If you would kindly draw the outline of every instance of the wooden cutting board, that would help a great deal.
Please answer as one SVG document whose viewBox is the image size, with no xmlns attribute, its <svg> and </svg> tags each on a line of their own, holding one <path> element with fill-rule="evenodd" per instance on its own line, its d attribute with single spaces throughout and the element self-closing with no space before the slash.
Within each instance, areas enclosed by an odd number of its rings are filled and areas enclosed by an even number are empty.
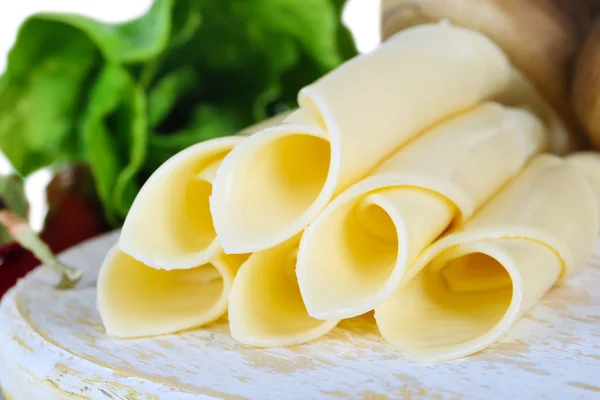
<svg viewBox="0 0 600 400">
<path fill-rule="evenodd" d="M 175 335 L 131 340 L 117 340 L 106 336 L 95 306 L 95 278 L 103 257 L 117 239 L 117 232 L 87 242 L 64 253 L 62 259 L 85 270 L 85 278 L 75 291 L 59 292 L 52 288 L 53 276 L 44 269 L 35 270 L 4 297 L 0 306 L 0 382 L 6 394 L 17 400 L 42 399 L 265 399 L 504 399 L 592 399 L 600 397 L 600 246 L 586 268 L 568 284 L 552 290 L 534 310 L 520 321 L 501 342 L 471 357 L 439 365 L 417 365 L 405 361 L 400 353 L 381 339 L 370 315 L 344 321 L 328 335 L 314 342 L 289 348 L 257 349 L 239 344 L 229 337 L 227 321 L 223 319 L 207 327 Z"/>
</svg>

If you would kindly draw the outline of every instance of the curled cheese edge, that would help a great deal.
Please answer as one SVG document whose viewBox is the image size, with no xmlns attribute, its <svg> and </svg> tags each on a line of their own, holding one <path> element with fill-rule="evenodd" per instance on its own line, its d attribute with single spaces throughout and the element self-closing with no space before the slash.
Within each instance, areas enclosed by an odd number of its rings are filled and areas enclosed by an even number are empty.
<svg viewBox="0 0 600 400">
<path fill-rule="evenodd" d="M 134 258 L 152 267 L 160 269 L 181 269 L 192 268 L 206 263 L 218 253 L 220 247 L 217 241 L 209 207 L 209 199 L 216 170 L 227 153 L 243 140 L 242 136 L 235 136 L 211 140 L 194 145 L 175 155 L 158 168 L 144 185 L 137 196 L 125 220 L 119 240 L 119 248 Z"/>
<path fill-rule="evenodd" d="M 173 156 L 157 169 L 142 187 L 135 200 L 125 220 L 119 240 L 119 248 L 124 252 L 151 267 L 167 270 L 193 268 L 207 263 L 218 254 L 221 248 L 217 240 L 209 205 L 209 200 L 217 171 L 224 157 L 237 145 L 247 137 L 264 128 L 278 124 L 291 113 L 280 114 L 244 129 L 234 136 L 213 139 L 193 145 Z"/>
<path fill-rule="evenodd" d="M 600 158 L 586 162 L 587 170 L 577 168 L 579 155 L 562 158 L 550 155 L 541 155 L 535 157 L 519 176 L 510 183 L 466 224 L 429 246 L 409 268 L 403 282 L 388 300 L 375 309 L 375 318 L 381 333 L 386 340 L 403 350 L 408 358 L 421 362 L 439 362 L 461 357 L 480 351 L 496 341 L 554 285 L 563 281 L 578 270 L 592 253 L 599 228 L 599 200 L 595 192 L 600 189 L 590 178 L 600 173 Z"/>
<path fill-rule="evenodd" d="M 421 252 L 451 225 L 465 221 L 504 184 L 521 170 L 531 156 L 544 149 L 546 143 L 543 125 L 536 117 L 526 111 L 506 107 L 493 103 L 487 103 L 435 126 L 385 161 L 368 177 L 349 188 L 333 200 L 308 227 L 303 234 L 298 257 L 297 273 L 300 289 L 310 315 L 322 319 L 350 318 L 372 310 L 390 296 L 401 281 L 407 268 Z"/>
<path fill-rule="evenodd" d="M 191 268 L 172 270 L 163 270 L 150 267 L 121 251 L 115 246 L 108 254 L 101 266 L 97 283 L 97 307 L 108 336 L 127 338 L 159 335 L 172 333 L 204 325 L 214 321 L 226 313 L 229 295 L 234 277 L 241 264 L 247 259 L 247 255 L 226 255 L 220 250 L 208 263 Z"/>
<path fill-rule="evenodd" d="M 295 273 L 295 269 L 299 237 L 295 237 L 279 245 L 264 251 L 253 253 L 240 269 L 234 281 L 230 294 L 228 315 L 231 335 L 234 339 L 244 344 L 260 347 L 292 346 L 313 340 L 327 333 L 337 325 L 338 321 L 322 321 L 309 316 L 300 293 Z"/>
</svg>

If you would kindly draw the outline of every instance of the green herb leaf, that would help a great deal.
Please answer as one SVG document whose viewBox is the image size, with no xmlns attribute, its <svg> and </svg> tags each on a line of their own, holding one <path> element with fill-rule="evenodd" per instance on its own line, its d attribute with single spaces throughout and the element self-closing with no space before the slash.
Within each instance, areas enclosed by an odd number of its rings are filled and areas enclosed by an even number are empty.
<svg viewBox="0 0 600 400">
<path fill-rule="evenodd" d="M 165 49 L 168 43 L 171 31 L 171 18 L 174 0 L 156 0 L 146 14 L 140 18 L 129 22 L 118 24 L 107 24 L 74 14 L 41 14 L 33 18 L 44 18 L 59 22 L 78 29 L 89 37 L 98 47 L 106 59 L 115 63 L 129 63 L 142 62 L 157 56 Z"/>
<path fill-rule="evenodd" d="M 129 74 L 124 68 L 114 64 L 106 64 L 93 87 L 87 109 L 81 119 L 81 133 L 83 137 L 85 155 L 90 165 L 96 184 L 99 195 L 104 205 L 107 216 L 111 223 L 118 224 L 126 214 L 139 188 L 135 178 L 144 163 L 147 149 L 148 128 L 147 120 L 146 97 L 141 87 L 135 83 Z"/>
<path fill-rule="evenodd" d="M 160 124 L 176 104 L 177 101 L 181 98 L 182 94 L 198 86 L 198 80 L 194 72 L 191 68 L 181 68 L 165 76 L 150 90 L 148 102 L 148 110 L 150 127 L 155 128 Z"/>
<path fill-rule="evenodd" d="M 342 60 L 337 47 L 337 37 L 338 23 L 335 6 L 330 1 L 318 0 L 306 0 L 302 1 L 286 0 L 256 0 L 246 3 L 246 12 L 254 14 L 253 19 L 260 21 L 263 29 L 273 33 L 284 34 L 297 40 L 307 54 L 310 54 L 320 68 L 322 73 L 326 72 L 338 65 Z"/>
<path fill-rule="evenodd" d="M 58 23 L 41 19 L 31 19 L 23 25 L 14 48 L 9 54 L 7 69 L 0 81 L 0 147 L 18 171 L 25 175 L 50 164 L 72 159 L 77 157 L 77 145 L 75 127 L 81 102 L 88 79 L 99 57 L 92 43 L 74 28 Z"/>
</svg>

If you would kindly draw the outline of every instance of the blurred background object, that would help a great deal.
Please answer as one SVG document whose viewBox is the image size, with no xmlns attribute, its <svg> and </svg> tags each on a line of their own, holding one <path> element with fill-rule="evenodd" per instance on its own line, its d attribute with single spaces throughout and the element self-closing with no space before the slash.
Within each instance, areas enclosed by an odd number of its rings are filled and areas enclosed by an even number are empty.
<svg viewBox="0 0 600 400">
<path fill-rule="evenodd" d="M 570 93 L 574 63 L 591 28 L 595 14 L 595 10 L 590 0 L 454 0 L 382 0 L 382 35 L 384 40 L 397 31 L 416 25 L 445 19 L 454 24 L 472 29 L 483 33 L 494 40 L 504 51 L 519 70 L 524 73 L 537 88 L 549 101 L 569 125 L 573 133 L 578 136 L 584 146 L 587 141 L 574 114 Z"/>
<path fill-rule="evenodd" d="M 575 71 L 572 98 L 575 109 L 594 146 L 600 150 L 600 19 L 596 23 L 591 33 L 587 39 L 577 63 Z"/>
<path fill-rule="evenodd" d="M 25 192 L 29 201 L 29 221 L 55 252 L 121 224 L 137 192 L 147 177 L 166 159 L 191 144 L 214 137 L 229 135 L 250 124 L 294 105 L 296 91 L 357 53 L 369 51 L 379 43 L 379 2 L 369 0 L 316 0 L 297 2 L 293 0 L 230 0 L 219 2 L 204 0 L 138 0 L 125 3 L 65 1 L 54 0 L 50 2 L 25 2 L 0 13 L 0 71 L 4 68 L 0 83 L 0 174 L 16 172 L 25 178 Z M 38 264 L 31 255 L 13 244 L 6 245 L 0 263 L 0 295 L 21 276 Z"/>
</svg>

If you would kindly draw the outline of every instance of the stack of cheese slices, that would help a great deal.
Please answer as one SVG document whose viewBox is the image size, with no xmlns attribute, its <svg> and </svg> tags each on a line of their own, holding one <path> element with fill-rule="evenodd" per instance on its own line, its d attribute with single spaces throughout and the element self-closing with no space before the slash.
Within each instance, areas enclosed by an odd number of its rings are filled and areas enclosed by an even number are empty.
<svg viewBox="0 0 600 400">
<path fill-rule="evenodd" d="M 229 137 L 199 143 L 174 156 L 156 171 L 141 190 L 125 222 L 118 245 L 107 255 L 98 279 L 98 307 L 108 335 L 124 338 L 165 334 L 205 325 L 228 313 L 231 335 L 241 343 L 257 346 L 287 346 L 315 340 L 335 327 L 340 320 L 373 311 L 382 336 L 412 359 L 433 363 L 472 354 L 497 340 L 552 287 L 575 273 L 591 254 L 599 228 L 600 155 L 579 152 L 564 157 L 575 145 L 553 110 L 491 40 L 477 32 L 443 23 L 424 25 L 399 32 L 373 52 L 355 58 L 299 92 L 299 108 Z"/>
</svg>

